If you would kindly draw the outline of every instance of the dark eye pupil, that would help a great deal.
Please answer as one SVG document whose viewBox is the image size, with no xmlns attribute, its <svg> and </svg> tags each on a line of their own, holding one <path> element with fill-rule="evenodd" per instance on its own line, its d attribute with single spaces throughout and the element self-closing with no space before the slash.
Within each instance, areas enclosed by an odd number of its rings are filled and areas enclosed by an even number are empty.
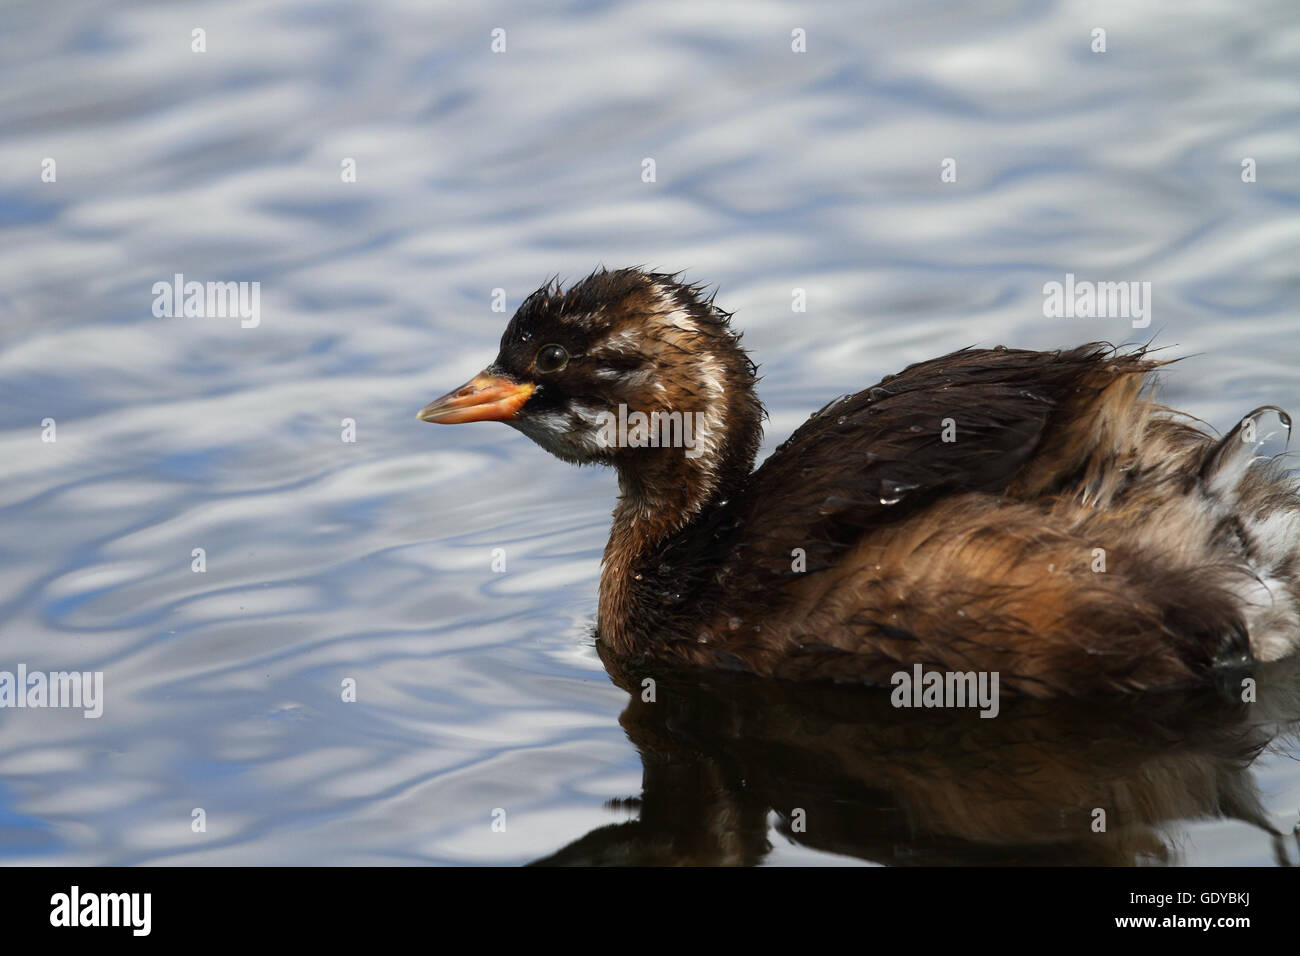
<svg viewBox="0 0 1300 956">
<path fill-rule="evenodd" d="M 567 363 L 569 356 L 566 350 L 561 346 L 552 344 L 542 348 L 538 354 L 536 365 L 540 372 L 552 372 L 563 368 Z"/>
</svg>

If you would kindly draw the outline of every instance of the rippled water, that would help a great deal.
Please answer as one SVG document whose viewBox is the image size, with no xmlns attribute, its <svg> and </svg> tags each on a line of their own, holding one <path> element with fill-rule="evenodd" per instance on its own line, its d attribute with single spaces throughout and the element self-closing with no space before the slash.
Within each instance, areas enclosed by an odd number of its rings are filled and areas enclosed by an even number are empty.
<svg viewBox="0 0 1300 956">
<path fill-rule="evenodd" d="M 828 863 L 1022 860 L 1268 864 L 1300 852 L 1285 840 L 1300 813 L 1300 772 L 1294 758 L 1295 671 L 1273 671 L 1267 707 L 1245 714 L 1222 700 L 1010 709 L 1011 719 L 937 726 L 931 739 L 868 700 L 771 701 L 769 689 L 680 688 L 668 718 L 648 714 L 606 678 L 588 636 L 614 484 L 610 474 L 568 468 L 500 425 L 434 430 L 413 412 L 491 359 L 505 317 L 491 310 L 493 288 L 513 307 L 551 272 L 577 278 L 597 264 L 647 263 L 716 284 L 763 368 L 771 448 L 817 406 L 916 360 L 966 344 L 1054 347 L 1095 339 L 1154 340 L 1188 359 L 1167 371 L 1167 398 L 1221 429 L 1263 402 L 1300 407 L 1300 15 L 1293 4 L 1149 3 L 571 3 L 543 13 L 522 5 L 385 2 L 65 3 L 3 3 L 0 99 L 0 669 L 103 671 L 106 701 L 100 720 L 66 710 L 0 710 L 0 859 L 12 863 L 518 863 L 540 858 L 646 860 L 655 838 L 682 842 L 665 859 Z M 1153 322 L 1043 318 L 1042 285 L 1065 275 L 1153 283 Z M 154 282 L 188 279 L 261 283 L 261 320 L 154 317 Z M 1131 796 L 1109 841 L 1079 841 L 1074 813 L 1122 792 Z M 1034 784 L 1012 794 L 996 786 L 1010 768 Z M 807 833 L 791 827 L 793 808 L 810 808 Z M 1107 30 L 1107 53 L 1090 52 L 1094 27 Z M 939 182 L 943 159 L 956 159 L 957 182 Z M 793 288 L 807 290 L 807 313 L 791 312 Z M 806 30 L 807 53 L 791 52 L 792 29 Z M 490 51 L 494 27 L 506 30 L 506 52 Z M 1242 182 L 1242 159 L 1255 159 L 1257 182 Z"/>
</svg>

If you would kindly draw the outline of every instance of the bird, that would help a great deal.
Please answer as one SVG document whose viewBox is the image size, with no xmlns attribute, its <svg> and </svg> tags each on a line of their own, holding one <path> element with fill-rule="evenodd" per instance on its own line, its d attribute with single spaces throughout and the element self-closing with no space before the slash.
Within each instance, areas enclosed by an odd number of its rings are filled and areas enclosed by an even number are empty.
<svg viewBox="0 0 1300 956">
<path fill-rule="evenodd" d="M 702 284 L 635 267 L 598 270 L 565 288 L 554 278 L 523 300 L 505 328 L 495 360 L 468 382 L 423 407 L 417 418 L 434 424 L 503 421 L 564 462 L 612 466 L 620 489 L 601 566 L 594 640 L 604 663 L 626 675 L 663 669 L 742 673 L 775 680 L 890 685 L 902 672 L 997 675 L 999 694 L 1047 697 L 1140 692 L 1193 685 L 1290 655 L 1300 641 L 1300 484 L 1280 456 L 1256 456 L 1260 433 L 1272 424 L 1289 436 L 1290 417 L 1275 405 L 1256 409 L 1220 438 L 1155 399 L 1156 370 L 1173 363 L 1150 346 L 1091 343 L 1055 351 L 968 347 L 915 364 L 817 410 L 756 468 L 766 412 L 756 393 L 757 370 L 732 319 Z"/>
</svg>

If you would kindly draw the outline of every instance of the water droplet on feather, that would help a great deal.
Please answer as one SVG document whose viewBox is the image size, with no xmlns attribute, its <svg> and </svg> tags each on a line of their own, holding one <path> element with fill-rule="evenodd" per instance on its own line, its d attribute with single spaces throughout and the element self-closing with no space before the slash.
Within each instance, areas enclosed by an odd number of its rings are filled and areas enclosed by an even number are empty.
<svg viewBox="0 0 1300 956">
<path fill-rule="evenodd" d="M 880 484 L 880 503 L 888 507 L 899 503 L 907 492 L 920 487 L 915 483 L 891 479 L 883 479 Z"/>
</svg>

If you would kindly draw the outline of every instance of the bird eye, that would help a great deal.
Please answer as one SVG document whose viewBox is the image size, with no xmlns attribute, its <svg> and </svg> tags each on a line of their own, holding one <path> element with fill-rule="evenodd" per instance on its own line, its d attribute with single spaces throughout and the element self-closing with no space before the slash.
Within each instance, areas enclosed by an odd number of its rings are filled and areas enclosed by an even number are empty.
<svg viewBox="0 0 1300 956">
<path fill-rule="evenodd" d="M 535 369 L 541 373 L 549 373 L 559 371 L 566 366 L 570 358 L 569 354 L 562 346 L 555 344 L 549 344 L 540 349 L 535 360 Z"/>
</svg>

